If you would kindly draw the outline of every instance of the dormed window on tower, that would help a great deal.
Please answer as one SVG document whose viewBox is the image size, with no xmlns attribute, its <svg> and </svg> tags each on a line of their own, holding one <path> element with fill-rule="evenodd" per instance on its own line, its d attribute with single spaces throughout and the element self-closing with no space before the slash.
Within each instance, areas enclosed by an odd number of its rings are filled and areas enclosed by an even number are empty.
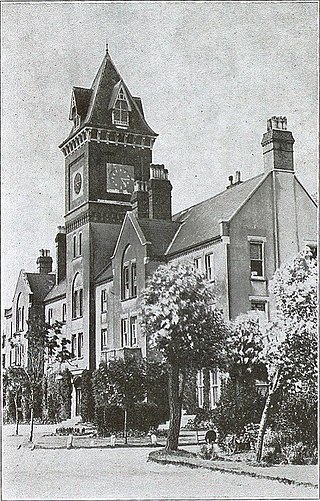
<svg viewBox="0 0 320 501">
<path fill-rule="evenodd" d="M 127 94 L 125 90 L 121 81 L 114 87 L 110 103 L 109 109 L 112 109 L 112 123 L 119 126 L 129 126 L 129 115 L 131 108 L 129 103 Z"/>
</svg>

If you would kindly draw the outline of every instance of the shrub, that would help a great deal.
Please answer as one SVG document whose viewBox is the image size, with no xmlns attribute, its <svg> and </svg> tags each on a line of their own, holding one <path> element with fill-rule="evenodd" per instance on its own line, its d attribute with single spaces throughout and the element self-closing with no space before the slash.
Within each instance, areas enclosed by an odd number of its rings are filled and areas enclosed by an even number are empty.
<svg viewBox="0 0 320 501">
<path fill-rule="evenodd" d="M 255 381 L 247 379 L 242 381 L 230 378 L 222 391 L 221 398 L 216 408 L 212 411 L 211 418 L 218 430 L 221 439 L 228 434 L 233 434 L 240 435 L 248 423 L 259 423 L 263 408 L 265 398 L 256 390 Z"/>
</svg>

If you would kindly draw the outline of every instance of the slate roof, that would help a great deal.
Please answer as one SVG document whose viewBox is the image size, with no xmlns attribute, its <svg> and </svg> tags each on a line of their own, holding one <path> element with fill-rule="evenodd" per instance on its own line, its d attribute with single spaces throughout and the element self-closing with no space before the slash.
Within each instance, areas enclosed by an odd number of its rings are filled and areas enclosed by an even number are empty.
<svg viewBox="0 0 320 501">
<path fill-rule="evenodd" d="M 59 284 L 53 286 L 53 287 L 50 291 L 45 298 L 46 303 L 48 301 L 50 301 L 56 299 L 59 297 L 64 296 L 66 293 L 66 280 L 62 280 Z"/>
<path fill-rule="evenodd" d="M 109 281 L 113 278 L 112 264 L 110 261 L 107 266 L 98 274 L 95 280 L 96 285 L 97 284 Z"/>
<path fill-rule="evenodd" d="M 167 255 L 169 255 L 182 252 L 187 249 L 201 244 L 212 239 L 220 234 L 219 221 L 229 221 L 232 216 L 247 198 L 257 187 L 265 175 L 261 174 L 254 177 L 220 193 L 211 198 L 180 212 L 172 217 L 176 223 L 180 223 L 180 227 L 167 250 Z"/>
<path fill-rule="evenodd" d="M 154 257 L 163 257 L 169 244 L 170 244 L 180 225 L 179 222 L 151 219 L 137 219 L 139 225 L 147 241 L 151 244 L 149 247 L 150 254 Z"/>
<path fill-rule="evenodd" d="M 139 133 L 149 135 L 156 137 L 157 135 L 146 122 L 144 115 L 140 98 L 132 96 L 129 90 L 115 66 L 108 52 L 107 51 L 90 89 L 75 87 L 73 89 L 75 96 L 78 111 L 82 118 L 81 126 L 88 125 L 107 128 L 110 130 L 119 130 L 112 122 L 112 115 L 109 109 L 109 105 L 115 86 L 122 83 L 128 97 L 128 100 L 131 108 L 129 125 L 126 129 L 127 132 Z M 75 132 L 73 127 L 68 137 L 60 146 L 62 146 Z M 78 102 L 80 107 L 78 110 Z"/>
<path fill-rule="evenodd" d="M 42 302 L 45 298 L 54 285 L 56 280 L 55 274 L 49 274 L 29 273 L 25 273 L 32 292 L 33 293 L 33 297 L 36 302 Z"/>
<path fill-rule="evenodd" d="M 92 93 L 92 89 L 83 88 L 77 87 L 73 87 L 73 90 L 78 113 L 83 118 L 86 116 Z"/>
</svg>

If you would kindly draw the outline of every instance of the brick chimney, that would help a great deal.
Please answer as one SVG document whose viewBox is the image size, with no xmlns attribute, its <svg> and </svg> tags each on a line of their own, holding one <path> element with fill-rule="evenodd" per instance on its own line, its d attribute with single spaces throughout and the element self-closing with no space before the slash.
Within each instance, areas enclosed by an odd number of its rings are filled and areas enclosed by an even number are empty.
<svg viewBox="0 0 320 501">
<path fill-rule="evenodd" d="M 154 219 L 171 220 L 172 215 L 171 200 L 172 185 L 168 178 L 168 170 L 161 164 L 151 164 L 150 169 L 149 192 L 149 218 Z"/>
<path fill-rule="evenodd" d="M 55 238 L 56 248 L 56 284 L 60 283 L 61 281 L 65 279 L 66 275 L 66 231 L 64 226 L 58 226 L 58 232 Z"/>
<path fill-rule="evenodd" d="M 267 131 L 263 136 L 261 144 L 263 148 L 264 169 L 266 173 L 274 170 L 281 170 L 294 172 L 293 151 L 293 145 L 295 141 L 291 132 L 287 130 L 287 117 L 278 117 L 274 116 L 267 121 Z"/>
<path fill-rule="evenodd" d="M 132 208 L 132 212 L 134 213 L 136 217 L 141 219 L 145 219 L 149 218 L 149 203 L 148 182 L 146 181 L 136 180 L 134 184 L 134 190 L 131 197 Z"/>
<path fill-rule="evenodd" d="M 50 255 L 50 251 L 46 249 L 42 249 L 38 252 L 40 252 L 40 256 L 38 257 L 36 262 L 37 266 L 38 273 L 43 274 L 48 274 L 52 272 L 52 258 Z"/>
</svg>

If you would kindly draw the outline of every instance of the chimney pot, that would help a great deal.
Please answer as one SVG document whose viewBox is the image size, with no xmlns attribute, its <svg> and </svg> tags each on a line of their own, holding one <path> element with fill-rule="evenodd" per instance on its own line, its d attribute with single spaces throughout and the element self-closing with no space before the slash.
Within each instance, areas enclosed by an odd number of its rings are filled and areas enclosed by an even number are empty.
<svg viewBox="0 0 320 501">
<path fill-rule="evenodd" d="M 43 274 L 48 274 L 52 272 L 52 259 L 50 256 L 50 251 L 47 249 L 42 249 L 39 251 L 40 255 L 37 259 L 36 263 L 37 265 L 38 273 Z"/>
</svg>

